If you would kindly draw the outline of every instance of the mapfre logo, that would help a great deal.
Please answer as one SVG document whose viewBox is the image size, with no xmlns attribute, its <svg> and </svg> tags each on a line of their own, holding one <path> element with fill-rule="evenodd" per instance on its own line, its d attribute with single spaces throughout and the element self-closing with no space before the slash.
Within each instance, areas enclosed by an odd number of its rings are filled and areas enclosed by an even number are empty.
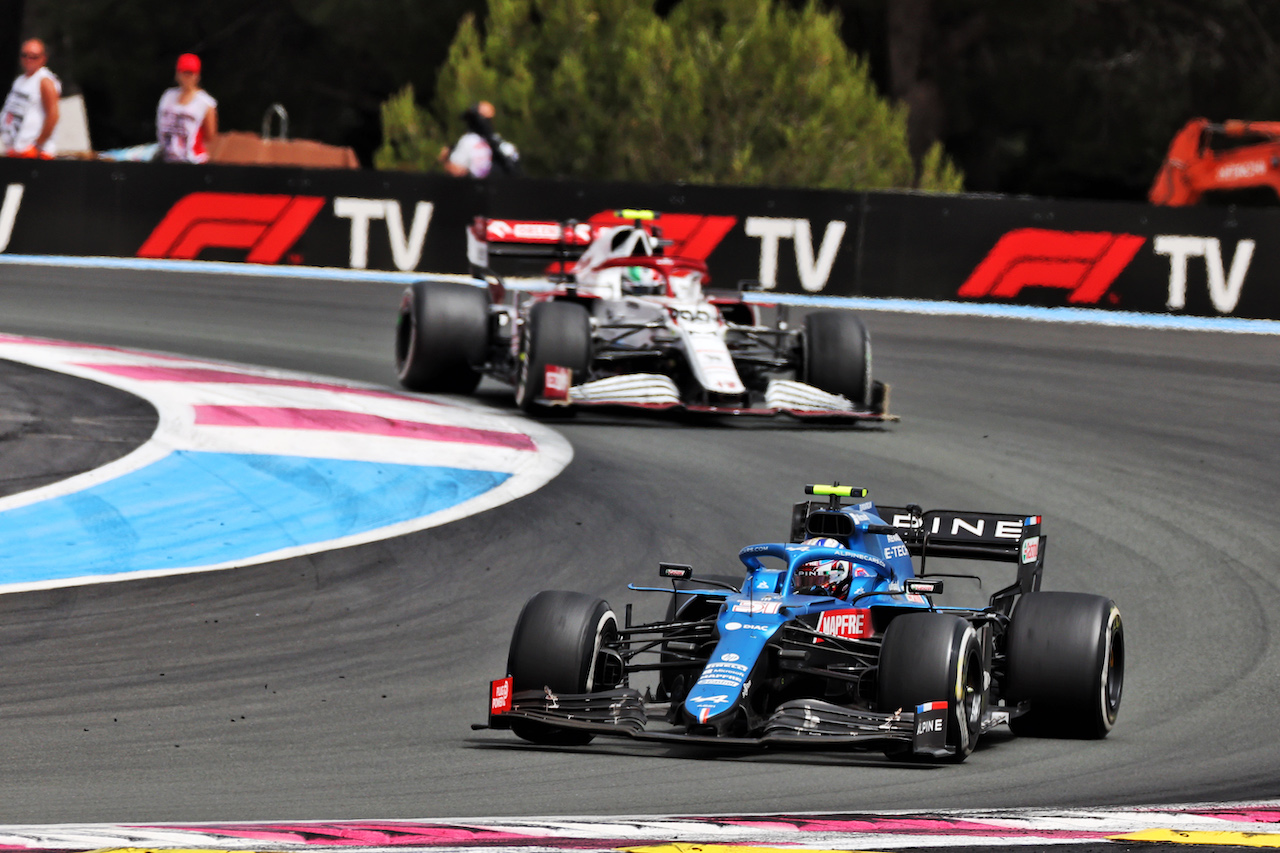
<svg viewBox="0 0 1280 853">
<path fill-rule="evenodd" d="M 199 192 L 185 196 L 174 205 L 137 252 L 137 256 L 147 258 L 196 259 L 203 250 L 212 248 L 246 250 L 245 262 L 275 265 L 303 234 L 326 202 L 323 197 Z"/>
<path fill-rule="evenodd" d="M 844 609 L 827 611 L 821 614 L 817 627 L 818 633 L 847 638 L 867 638 L 875 636 L 870 617 L 870 610 L 864 609 Z"/>
<path fill-rule="evenodd" d="M 1068 304 L 1097 304 L 1147 240 L 1141 236 L 1103 232 L 1065 232 L 1028 228 L 1008 232 L 1000 239 L 956 293 L 959 297 L 974 298 L 992 297 L 1014 299 L 1027 287 L 1048 287 L 1069 290 Z"/>
</svg>

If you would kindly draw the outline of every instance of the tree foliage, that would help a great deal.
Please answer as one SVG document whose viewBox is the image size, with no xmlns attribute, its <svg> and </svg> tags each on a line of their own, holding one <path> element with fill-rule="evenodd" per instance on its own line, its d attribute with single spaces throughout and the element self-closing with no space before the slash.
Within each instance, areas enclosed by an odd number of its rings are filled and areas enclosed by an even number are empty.
<svg viewBox="0 0 1280 853">
<path fill-rule="evenodd" d="M 470 16 L 461 24 L 439 76 L 433 110 L 409 110 L 412 94 L 405 90 L 383 105 L 383 145 L 374 161 L 382 168 L 431 168 L 437 152 L 461 134 L 460 113 L 472 102 L 489 99 L 497 106 L 499 129 L 519 147 L 527 174 L 608 180 L 667 181 L 855 189 L 906 187 L 951 191 L 961 189 L 961 174 L 939 148 L 928 154 L 919 173 L 907 150 L 905 111 L 879 96 L 863 62 L 841 42 L 838 17 L 810 2 L 797 9 L 771 0 L 702 0 L 677 4 L 665 17 L 635 0 L 491 0 L 483 28 Z"/>
<path fill-rule="evenodd" d="M 382 141 L 382 106 L 406 118 L 387 127 L 388 162 L 432 167 L 440 147 L 457 139 L 462 107 L 482 96 L 500 103 L 499 128 L 520 145 L 534 173 L 647 177 L 677 154 L 681 179 L 854 185 L 902 167 L 887 151 L 908 108 L 910 149 L 925 171 L 924 186 L 958 186 L 951 160 L 963 168 L 966 189 L 1069 197 L 1142 199 L 1175 130 L 1192 117 L 1280 120 L 1280 4 L 1272 0 L 861 0 L 540 0 L 223 0 L 217 3 L 176 4 L 171 0 L 23 0 L 23 35 L 44 37 L 67 92 L 83 91 L 94 145 L 106 148 L 151 141 L 158 95 L 172 83 L 174 58 L 187 50 L 203 56 L 205 87 L 218 99 L 221 127 L 256 132 L 270 103 L 285 104 L 292 135 L 353 146 L 366 164 Z M 387 101 L 407 86 L 431 110 L 408 132 L 413 99 Z M 868 81 L 896 107 L 868 105 Z"/>
</svg>

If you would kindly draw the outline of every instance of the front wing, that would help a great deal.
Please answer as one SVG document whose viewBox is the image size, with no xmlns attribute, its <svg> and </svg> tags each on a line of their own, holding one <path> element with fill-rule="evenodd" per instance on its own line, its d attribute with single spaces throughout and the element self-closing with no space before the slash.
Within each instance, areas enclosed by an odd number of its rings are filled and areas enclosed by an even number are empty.
<svg viewBox="0 0 1280 853">
<path fill-rule="evenodd" d="M 569 387 L 557 397 L 546 397 L 538 402 L 547 405 L 601 406 L 642 408 L 652 410 L 676 410 L 704 414 L 754 416 L 772 416 L 783 414 L 802 419 L 815 418 L 874 421 L 897 421 L 898 417 L 887 412 L 887 386 L 881 393 L 879 406 L 870 410 L 856 408 L 844 397 L 828 393 L 803 383 L 787 380 L 771 381 L 760 405 L 711 405 L 686 402 L 670 377 L 660 374 L 635 373 L 618 375 L 590 381 Z"/>
<path fill-rule="evenodd" d="M 507 693 L 501 705 L 494 699 L 488 723 L 472 725 L 473 729 L 510 729 L 513 721 L 522 720 L 604 736 L 624 737 L 640 741 L 674 742 L 732 747 L 780 747 L 819 749 L 842 748 L 886 749 L 896 746 L 908 747 L 913 754 L 943 758 L 951 752 L 945 745 L 947 706 L 943 701 L 889 714 L 836 705 L 814 699 L 791 700 L 779 706 L 757 737 L 736 737 L 690 733 L 676 728 L 649 730 L 650 719 L 664 719 L 669 706 L 665 703 L 645 703 L 641 695 L 631 687 L 587 694 L 554 694 L 550 690 Z M 492 696 L 498 696 L 507 680 L 493 681 Z"/>
</svg>

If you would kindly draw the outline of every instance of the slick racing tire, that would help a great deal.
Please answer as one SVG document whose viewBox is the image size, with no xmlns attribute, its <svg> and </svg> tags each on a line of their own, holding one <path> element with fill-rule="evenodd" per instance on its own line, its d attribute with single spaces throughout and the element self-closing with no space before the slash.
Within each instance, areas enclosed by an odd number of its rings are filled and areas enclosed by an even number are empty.
<svg viewBox="0 0 1280 853">
<path fill-rule="evenodd" d="M 1032 592 L 1022 595 L 1016 606 L 1006 635 L 1007 675 L 1003 695 L 1007 704 L 1029 702 L 1029 713 L 1010 719 L 1010 729 L 1017 735 L 1096 739 L 1105 737 L 1115 725 L 1122 694 L 1125 658 L 1123 625 L 1119 611 L 1114 602 L 1102 596 L 1065 592 Z"/>
<path fill-rule="evenodd" d="M 851 312 L 842 310 L 814 311 L 804 317 L 802 381 L 824 391 L 846 397 L 859 409 L 869 409 L 872 401 L 871 346 L 870 335 L 860 318 Z"/>
<path fill-rule="evenodd" d="M 396 366 L 400 383 L 412 391 L 468 394 L 474 391 L 480 380 L 488 343 L 489 311 L 490 300 L 485 290 L 459 282 L 437 281 L 422 281 L 411 284 L 405 291 L 399 311 L 395 344 Z"/>
<path fill-rule="evenodd" d="M 606 602 L 583 593 L 564 591 L 542 591 L 527 602 L 518 619 L 509 650 L 508 671 L 512 678 L 514 691 L 550 689 L 553 693 L 580 694 L 616 687 L 621 678 L 621 672 L 610 668 L 611 657 L 600 653 L 617 637 L 617 618 Z M 591 742 L 593 734 L 531 721 L 514 720 L 511 728 L 517 736 L 535 743 L 561 745 L 581 745 Z"/>
<path fill-rule="evenodd" d="M 958 616 L 922 611 L 898 616 L 889 623 L 883 638 L 879 664 L 878 687 L 878 707 L 881 712 L 891 713 L 898 709 L 914 712 L 917 705 L 943 700 L 948 701 L 946 745 L 955 751 L 948 759 L 960 763 L 973 751 L 980 733 L 985 697 L 985 680 L 979 636 L 970 623 Z M 885 751 L 893 757 L 902 752 Z"/>
<path fill-rule="evenodd" d="M 546 367 L 554 365 L 569 368 L 575 378 L 582 378 L 589 369 L 591 360 L 591 331 L 588 311 L 582 306 L 573 302 L 547 301 L 537 303 L 531 308 L 523 333 L 523 343 L 516 382 L 516 404 L 527 413 L 545 413 L 565 407 L 541 406 L 537 401 L 544 393 Z"/>
</svg>

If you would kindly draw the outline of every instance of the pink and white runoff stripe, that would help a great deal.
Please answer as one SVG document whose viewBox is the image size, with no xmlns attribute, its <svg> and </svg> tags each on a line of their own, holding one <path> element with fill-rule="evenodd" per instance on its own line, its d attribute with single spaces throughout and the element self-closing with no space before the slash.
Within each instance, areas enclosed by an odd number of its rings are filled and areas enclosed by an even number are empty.
<svg viewBox="0 0 1280 853">
<path fill-rule="evenodd" d="M 205 824 L 0 826 L 0 849 L 66 851 L 142 849 L 254 851 L 319 850 L 429 850 L 435 853 L 573 851 L 677 853 L 671 846 L 710 848 L 718 853 L 731 846 L 745 853 L 753 850 L 844 851 L 930 847 L 1014 847 L 1100 843 L 1158 829 L 1186 835 L 1254 833 L 1264 841 L 1280 842 L 1280 800 L 1251 803 L 1066 810 L 986 810 L 842 814 L 760 815 L 685 817 L 586 817 L 324 822 L 213 823 Z"/>
</svg>

